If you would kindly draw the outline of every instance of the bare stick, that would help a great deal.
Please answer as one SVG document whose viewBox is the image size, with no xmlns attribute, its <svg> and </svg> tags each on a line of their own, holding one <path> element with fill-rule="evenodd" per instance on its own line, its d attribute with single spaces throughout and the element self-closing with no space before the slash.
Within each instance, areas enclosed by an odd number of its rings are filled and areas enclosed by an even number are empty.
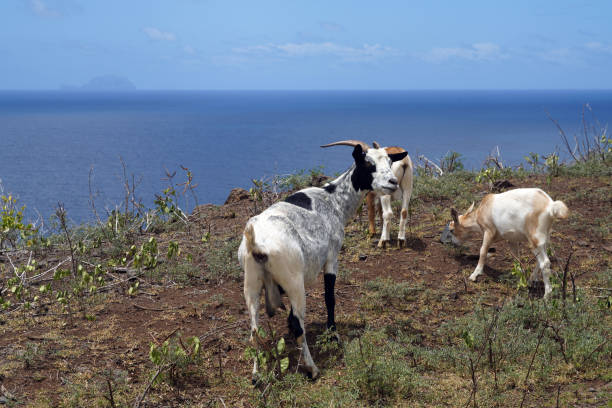
<svg viewBox="0 0 612 408">
<path fill-rule="evenodd" d="M 65 234 L 68 244 L 69 244 L 70 256 L 72 263 L 72 269 L 73 277 L 76 277 L 77 271 L 76 260 L 74 254 L 74 250 L 70 236 L 67 228 L 66 213 L 64 206 L 61 202 L 58 202 L 58 207 L 56 211 L 56 214 L 59 220 L 61 227 Z"/>
<path fill-rule="evenodd" d="M 28 279 L 31 283 L 35 283 L 36 280 L 43 277 L 44 276 L 48 273 L 52 271 L 54 271 L 66 262 L 70 260 L 70 256 L 53 267 L 44 272 L 43 272 Z"/>
<path fill-rule="evenodd" d="M 246 320 L 241 320 L 241 321 L 234 323 L 225 325 L 217 328 L 201 336 L 199 336 L 200 341 L 202 341 L 207 338 L 211 336 L 215 335 L 225 330 L 232 328 L 238 327 L 246 323 Z"/>
<path fill-rule="evenodd" d="M 543 327 L 539 336 L 537 344 L 533 354 L 531 360 L 524 382 L 526 384 L 530 374 L 539 346 L 543 337 L 546 326 L 543 326 Z M 526 398 L 528 388 L 526 385 L 523 393 L 523 397 L 520 406 L 520 408 L 522 408 L 525 400 Z"/>
<path fill-rule="evenodd" d="M 164 365 L 159 367 L 158 369 L 147 385 L 145 389 L 133 406 L 135 408 L 140 408 L 140 406 L 147 393 L 148 393 L 152 385 L 158 376 L 166 369 L 170 367 L 170 364 L 166 364 Z"/>
<path fill-rule="evenodd" d="M 99 216 L 95 206 L 95 196 L 92 188 L 93 166 L 91 166 L 90 169 L 88 177 L 89 197 L 89 199 L 90 205 L 99 225 L 103 226 L 103 224 Z M 102 230 L 105 234 L 106 235 L 104 227 Z"/>
<path fill-rule="evenodd" d="M 565 145 L 567 150 L 576 162 L 580 161 L 578 157 L 576 157 L 575 152 L 575 148 L 573 151 L 569 144 L 567 137 L 564 131 L 559 124 L 549 113 L 550 112 L 546 112 L 547 117 L 554 123 L 558 130 Z"/>
<path fill-rule="evenodd" d="M 420 160 L 426 163 L 426 165 L 428 165 L 434 168 L 439 174 L 441 177 L 444 173 L 443 170 L 434 162 L 423 155 L 420 155 L 418 156 L 419 160 Z"/>
</svg>

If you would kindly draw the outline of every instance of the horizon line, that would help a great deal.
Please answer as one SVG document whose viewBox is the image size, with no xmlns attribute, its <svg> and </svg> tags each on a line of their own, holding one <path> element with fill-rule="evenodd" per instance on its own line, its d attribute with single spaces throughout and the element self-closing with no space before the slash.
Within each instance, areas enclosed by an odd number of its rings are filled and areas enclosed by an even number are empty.
<svg viewBox="0 0 612 408">
<path fill-rule="evenodd" d="M 335 92 L 339 91 L 346 92 L 404 92 L 427 91 L 612 91 L 612 88 L 400 88 L 396 89 L 384 88 L 316 88 L 312 89 L 294 88 L 211 88 L 207 89 L 203 88 L 194 89 L 180 88 L 153 88 L 131 89 L 101 89 L 97 90 L 93 89 L 76 89 L 42 88 L 33 89 L 27 88 L 17 88 L 13 89 L 0 89 L 0 92 L 45 92 L 82 93 L 127 93 L 150 92 Z"/>
</svg>

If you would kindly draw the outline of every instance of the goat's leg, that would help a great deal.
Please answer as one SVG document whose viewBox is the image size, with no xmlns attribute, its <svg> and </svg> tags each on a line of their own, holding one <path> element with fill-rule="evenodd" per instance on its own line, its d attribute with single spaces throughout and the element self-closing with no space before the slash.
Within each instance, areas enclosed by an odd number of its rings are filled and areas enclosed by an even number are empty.
<svg viewBox="0 0 612 408">
<path fill-rule="evenodd" d="M 410 183 L 410 188 L 402 190 L 402 207 L 400 215 L 399 229 L 398 238 L 398 246 L 401 248 L 403 244 L 404 244 L 406 240 L 405 236 L 406 232 L 406 226 L 408 214 L 409 203 L 412 191 L 412 183 Z"/>
<path fill-rule="evenodd" d="M 374 235 L 376 232 L 375 218 L 376 214 L 376 192 L 369 192 L 366 196 L 366 203 L 368 215 L 369 227 L 369 231 L 370 235 Z"/>
<path fill-rule="evenodd" d="M 324 273 L 325 297 L 325 302 L 327 310 L 327 328 L 333 330 L 331 331 L 336 331 L 335 316 L 335 297 L 334 290 L 336 278 L 336 274 L 328 273 Z"/>
<path fill-rule="evenodd" d="M 386 245 L 390 239 L 390 223 L 392 216 L 391 195 L 384 195 L 380 197 L 380 200 L 382 208 L 383 224 L 381 236 L 377 247 L 386 247 Z"/>
<path fill-rule="evenodd" d="M 250 341 L 253 346 L 257 347 L 257 344 L 254 340 L 254 336 L 257 336 L 258 324 L 258 312 L 259 300 L 263 284 L 263 268 L 254 260 L 252 256 L 248 256 L 245 261 L 244 293 L 247 309 L 250 317 L 251 331 Z M 252 379 L 253 385 L 257 380 L 257 373 L 258 369 L 257 358 L 255 358 L 252 373 Z"/>
<path fill-rule="evenodd" d="M 540 245 L 532 251 L 536 257 L 538 264 L 539 268 L 541 271 L 545 289 L 544 298 L 547 299 L 550 295 L 552 291 L 552 288 L 550 284 L 550 277 L 551 271 L 550 267 L 551 263 L 546 253 L 546 245 Z"/>
<path fill-rule="evenodd" d="M 469 279 L 476 282 L 477 277 L 483 272 L 487 256 L 488 250 L 493 240 L 494 234 L 487 230 L 485 230 L 482 245 L 480 249 L 479 258 L 478 264 L 474 271 L 470 276 Z"/>
<path fill-rule="evenodd" d="M 338 334 L 336 333 L 335 312 L 335 294 L 334 292 L 338 266 L 337 260 L 327 262 L 325 266 L 324 276 L 325 292 L 325 300 L 327 311 L 327 328 L 334 332 L 336 341 L 340 341 Z"/>
<path fill-rule="evenodd" d="M 288 320 L 289 329 L 296 338 L 298 345 L 301 349 L 301 353 L 305 368 L 309 373 L 312 379 L 318 378 L 319 371 L 314 362 L 309 351 L 306 339 L 305 326 L 305 295 L 303 281 L 301 284 L 301 290 L 297 287 L 293 290 L 288 290 L 287 293 L 289 296 L 291 303 L 291 309 Z"/>
</svg>

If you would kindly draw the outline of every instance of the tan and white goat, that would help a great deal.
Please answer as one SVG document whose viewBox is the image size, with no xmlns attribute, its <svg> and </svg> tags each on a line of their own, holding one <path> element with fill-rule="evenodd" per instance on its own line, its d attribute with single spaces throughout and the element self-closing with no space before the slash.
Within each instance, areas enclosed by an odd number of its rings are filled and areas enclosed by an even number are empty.
<svg viewBox="0 0 612 408">
<path fill-rule="evenodd" d="M 402 206 L 400 214 L 400 218 L 398 238 L 398 246 L 402 246 L 405 241 L 405 232 L 408 213 L 408 207 L 412 192 L 413 186 L 413 165 L 410 158 L 407 154 L 402 160 L 393 162 L 391 168 L 398 182 L 398 188 L 393 194 L 386 194 L 374 191 L 369 192 L 366 196 L 369 224 L 369 231 L 372 236 L 376 233 L 375 218 L 377 209 L 381 216 L 382 232 L 378 243 L 378 247 L 385 247 L 390 239 L 390 222 L 393 214 L 391 203 L 392 198 L 396 200 L 402 200 Z M 386 154 L 398 154 L 407 152 L 402 147 L 385 147 Z"/>
<path fill-rule="evenodd" d="M 553 219 L 563 219 L 568 217 L 570 211 L 562 201 L 553 201 L 549 195 L 539 188 L 520 188 L 497 194 L 489 194 L 484 197 L 478 208 L 474 209 L 474 203 L 464 215 L 459 215 L 455 209 L 451 209 L 451 215 L 453 219 L 448 226 L 448 233 L 453 243 L 458 244 L 472 233 L 483 233 L 483 241 L 480 249 L 478 265 L 469 278 L 474 282 L 483 271 L 488 250 L 493 242 L 503 239 L 509 242 L 518 243 L 527 241 L 537 259 L 536 267 L 530 276 L 530 282 L 537 277 L 537 271 L 541 270 L 545 288 L 545 299 L 549 296 L 552 290 L 549 280 L 550 274 L 550 261 L 546 252 L 546 247 L 549 241 Z"/>
</svg>

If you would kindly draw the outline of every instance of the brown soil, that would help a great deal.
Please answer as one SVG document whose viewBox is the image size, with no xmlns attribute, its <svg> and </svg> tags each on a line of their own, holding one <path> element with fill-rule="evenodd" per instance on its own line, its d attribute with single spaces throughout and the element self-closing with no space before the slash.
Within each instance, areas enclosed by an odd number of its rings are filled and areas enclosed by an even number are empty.
<svg viewBox="0 0 612 408">
<path fill-rule="evenodd" d="M 240 236 L 246 221 L 256 211 L 250 198 L 238 195 L 232 202 L 223 206 L 205 205 L 197 209 L 195 223 L 185 231 L 157 234 L 161 249 L 170 240 L 178 241 L 183 252 L 191 254 L 202 275 L 178 283 L 169 281 L 161 285 L 157 279 L 143 277 L 136 296 L 125 295 L 129 283 L 117 285 L 117 290 L 105 293 L 89 310 L 96 318 L 90 322 L 75 314 L 72 324 L 56 307 L 27 316 L 18 311 L 0 315 L 0 361 L 6 361 L 0 382 L 4 390 L 25 404 L 54 405 L 64 398 L 75 374 L 82 374 L 79 378 L 102 383 L 100 373 L 106 368 L 127 371 L 127 387 L 136 399 L 155 369 L 148 356 L 151 342 L 159 343 L 178 329 L 183 337 L 196 335 L 201 337 L 209 371 L 193 377 L 173 390 L 157 387 L 151 390 L 141 406 L 181 406 L 189 402 L 193 404 L 218 403 L 220 396 L 227 406 L 252 406 L 252 389 L 246 385 L 250 378 L 251 362 L 243 357 L 249 333 L 241 281 L 233 279 L 208 280 L 202 238 L 207 231 L 217 240 Z M 516 285 L 510 273 L 513 261 L 507 246 L 502 243 L 495 244 L 496 251 L 488 259 L 485 273 L 476 284 L 465 280 L 478 261 L 479 240 L 472 241 L 465 252 L 440 244 L 439 237 L 449 215 L 448 211 L 437 218 L 430 211 L 430 204 L 450 208 L 450 202 L 423 203 L 412 216 L 406 248 L 377 249 L 377 237 L 363 239 L 368 223 L 366 214 L 357 215 L 347 228 L 345 247 L 341 255 L 340 270 L 349 272 L 339 277 L 336 287 L 336 318 L 340 337 L 348 338 L 358 328 L 384 326 L 389 315 L 361 314 L 361 299 L 366 293 L 362 283 L 384 276 L 432 291 L 423 301 L 387 305 L 409 319 L 409 329 L 422 334 L 426 343 L 436 344 L 435 331 L 442 323 L 472 311 L 476 298 L 493 307 L 516 293 Z M 550 187 L 542 177 L 511 181 L 517 187 L 540 186 L 554 198 L 564 200 L 572 212 L 570 219 L 554 223 L 552 239 L 554 247 L 553 270 L 559 271 L 572 251 L 571 268 L 577 276 L 577 285 L 587 281 L 593 273 L 609 267 L 611 242 L 603 240 L 598 219 L 606 219 L 612 208 L 610 201 L 610 180 L 587 178 L 553 179 Z M 325 329 L 325 310 L 322 277 L 307 291 L 307 336 L 310 343 Z M 287 332 L 284 312 L 268 320 L 261 309 L 261 323 L 266 328 L 268 322 L 284 336 L 290 349 L 295 349 L 295 343 Z M 41 264 L 48 267 L 67 256 L 66 252 L 46 255 Z M 38 350 L 30 360 L 15 358 L 30 347 Z M 315 362 L 324 367 L 323 357 L 312 346 Z M 607 198 L 602 202 L 595 193 L 602 191 Z M 295 367 L 297 354 L 293 351 L 291 367 Z M 426 315 L 420 312 L 425 305 L 432 311 Z M 121 280 L 126 275 L 114 274 Z"/>
</svg>

